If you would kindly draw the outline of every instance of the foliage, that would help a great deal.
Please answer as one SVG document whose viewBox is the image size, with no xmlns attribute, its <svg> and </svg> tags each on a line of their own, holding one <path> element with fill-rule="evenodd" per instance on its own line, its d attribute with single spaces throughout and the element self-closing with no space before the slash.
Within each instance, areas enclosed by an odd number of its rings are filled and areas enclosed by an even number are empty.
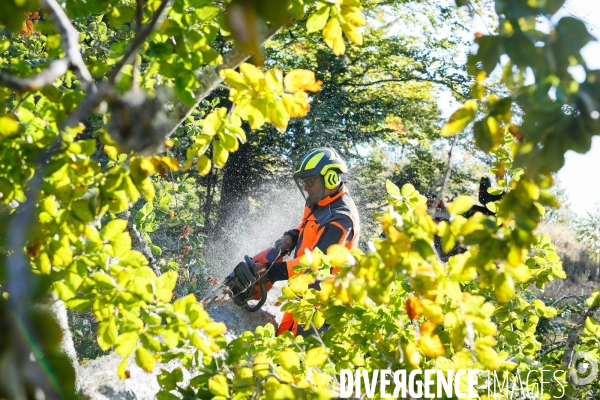
<svg viewBox="0 0 600 400">
<path fill-rule="evenodd" d="M 600 213 L 600 204 L 595 204 L 594 208 L 590 211 L 586 212 L 585 217 L 576 219 L 573 223 L 575 231 L 577 235 L 577 239 L 586 249 L 594 261 L 600 262 L 600 228 L 598 220 Z"/>
<path fill-rule="evenodd" d="M 124 359 L 116 372 L 125 379 L 129 355 L 146 371 L 175 357 L 201 372 L 186 389 L 178 387 L 182 371 L 161 374 L 161 398 L 173 398 L 172 389 L 188 397 L 246 397 L 265 394 L 267 398 L 328 397 L 335 395 L 339 368 L 437 368 L 443 370 L 469 368 L 517 372 L 570 369 L 572 351 L 586 351 L 598 360 L 598 292 L 587 300 L 584 323 L 572 329 L 564 347 L 541 353 L 540 319 L 556 317 L 558 310 L 530 297 L 525 288 L 534 283 L 538 288 L 565 274 L 549 238 L 533 234 L 547 207 L 556 207 L 551 174 L 561 168 L 566 150 L 587 151 L 599 127 L 599 71 L 587 69 L 579 50 L 592 39 L 581 22 L 567 16 L 553 23 L 551 17 L 563 3 L 559 0 L 528 2 L 509 0 L 495 2 L 499 23 L 497 35 L 477 35 L 478 50 L 469 56 L 467 82 L 473 81 L 471 96 L 441 129 L 445 136 L 455 135 L 472 124 L 475 144 L 495 160 L 491 172 L 498 178 L 494 193 L 507 192 L 502 199 L 490 205 L 497 217 L 459 215 L 471 207 L 472 199 L 462 195 L 447 207 L 453 219 L 436 225 L 427 212 L 425 198 L 410 185 L 387 184 L 389 210 L 379 217 L 386 239 L 375 240 L 367 254 L 332 246 L 326 256 L 316 251 L 303 259 L 300 269 L 312 271 L 292 279 L 283 291 L 286 309 L 307 326 L 331 325 L 325 333 L 307 338 L 275 337 L 270 326 L 245 334 L 228 345 L 223 336 L 225 325 L 213 322 L 193 295 L 173 297 L 179 275 L 174 269 L 157 276 L 142 253 L 132 247 L 126 221 L 116 215 L 136 206 L 135 220 L 142 231 L 152 232 L 152 212 L 171 212 L 171 202 L 150 177 L 180 170 L 178 158 L 153 153 L 181 143 L 168 137 L 181 123 L 188 132 L 185 169 L 195 164 L 201 176 L 223 165 L 247 138 L 241 120 L 258 129 L 267 121 L 281 131 L 299 129 L 289 118 L 307 115 L 311 92 L 325 93 L 316 75 L 304 68 L 287 71 L 241 63 L 266 40 L 293 16 L 338 56 L 348 51 L 345 39 L 357 45 L 366 41 L 360 28 L 367 20 L 358 0 L 227 3 L 187 0 L 138 2 L 107 0 L 100 2 L 72 1 L 63 9 L 53 0 L 40 1 L 49 18 L 35 25 L 33 32 L 17 33 L 19 18 L 1 18 L 0 65 L 0 200 L 4 205 L 0 228 L 3 250 L 0 279 L 7 292 L 0 300 L 2 331 L 0 369 L 13 371 L 12 380 L 0 382 L 0 396 L 24 398 L 40 389 L 52 396 L 73 397 L 73 374 L 59 350 L 56 326 L 29 306 L 52 290 L 73 310 L 91 310 L 98 321 L 97 342 L 102 350 L 114 349 Z M 356 85 L 371 88 L 390 104 L 395 92 L 377 87 L 381 75 L 364 69 L 357 55 L 350 76 L 361 74 L 370 80 Z M 230 108 L 212 106 L 194 114 L 193 110 L 222 82 L 229 88 Z M 485 78 L 498 67 L 502 57 L 503 81 L 512 94 L 501 98 L 487 90 Z M 441 237 L 444 250 L 459 244 L 468 250 L 442 263 L 433 249 L 434 234 Z M 573 385 L 565 371 L 558 373 L 570 397 L 592 396 L 587 387 Z M 52 371 L 65 371 L 50 386 L 43 373 L 24 373 L 42 364 L 30 361 L 31 354 Z M 363 2 L 367 15 L 402 2 Z M 567 68 L 580 64 L 586 73 L 585 81 L 577 85 Z M 434 109 L 433 94 L 420 86 L 415 95 Z M 8 11 L 19 14 L 30 2 L 10 1 Z M 380 126 L 380 133 L 398 132 L 398 120 Z M 554 27 L 548 34 L 539 30 L 538 17 Z M 352 111 L 342 109 L 341 121 L 352 121 Z M 321 291 L 307 288 L 313 279 L 321 280 Z M 523 114 L 521 126 L 513 124 L 513 111 Z M 343 76 L 327 68 L 323 80 Z M 101 151 L 109 161 L 98 162 L 92 156 Z M 342 269 L 338 277 L 329 276 L 331 266 Z M 353 105 L 365 92 L 352 91 Z M 524 79 L 527 70 L 533 71 L 533 84 Z M 373 121 L 357 121 L 361 131 Z"/>
</svg>

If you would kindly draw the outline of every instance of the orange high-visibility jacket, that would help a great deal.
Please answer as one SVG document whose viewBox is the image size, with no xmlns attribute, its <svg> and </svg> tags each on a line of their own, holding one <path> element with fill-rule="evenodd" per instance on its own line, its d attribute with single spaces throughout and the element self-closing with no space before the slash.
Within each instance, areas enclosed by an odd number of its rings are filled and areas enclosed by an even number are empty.
<svg viewBox="0 0 600 400">
<path fill-rule="evenodd" d="M 340 190 L 335 194 L 325 198 L 318 202 L 312 207 L 306 206 L 302 220 L 297 229 L 286 232 L 297 242 L 293 259 L 286 261 L 288 278 L 298 274 L 292 270 L 294 266 L 300 265 L 300 257 L 304 255 L 307 250 L 311 251 L 317 248 L 326 253 L 328 247 L 334 244 L 339 244 L 351 249 L 357 247 L 360 233 L 360 224 L 358 212 L 346 186 L 342 184 Z M 296 334 L 297 324 L 293 319 L 293 314 L 285 312 L 277 333 L 279 335 L 287 331 L 291 331 Z"/>
</svg>

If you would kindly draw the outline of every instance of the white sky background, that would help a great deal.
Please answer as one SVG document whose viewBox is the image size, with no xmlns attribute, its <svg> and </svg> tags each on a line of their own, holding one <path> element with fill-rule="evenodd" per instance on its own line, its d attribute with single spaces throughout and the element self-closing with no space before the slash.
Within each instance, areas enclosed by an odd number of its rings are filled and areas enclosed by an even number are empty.
<svg viewBox="0 0 600 400">
<path fill-rule="evenodd" d="M 593 138 L 591 150 L 584 155 L 569 151 L 566 155 L 565 165 L 558 173 L 560 184 L 565 188 L 570 200 L 573 211 L 582 215 L 587 211 L 591 211 L 595 203 L 600 201 L 600 136 Z M 566 11 L 588 22 L 588 29 L 596 38 L 600 38 L 600 0 L 569 0 L 565 7 Z M 592 42 L 583 49 L 582 53 L 590 69 L 600 69 L 600 42 Z"/>
</svg>

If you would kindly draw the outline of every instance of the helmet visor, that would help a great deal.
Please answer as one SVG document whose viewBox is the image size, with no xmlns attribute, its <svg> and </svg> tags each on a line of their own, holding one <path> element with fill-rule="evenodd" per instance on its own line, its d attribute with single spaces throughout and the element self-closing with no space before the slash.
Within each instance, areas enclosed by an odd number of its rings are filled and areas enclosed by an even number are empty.
<svg viewBox="0 0 600 400">
<path fill-rule="evenodd" d="M 325 188 L 323 183 L 321 177 L 315 175 L 305 177 L 297 178 L 296 177 L 295 181 L 306 202 L 307 205 L 310 206 L 316 203 L 320 200 L 324 198 L 325 192 Z"/>
</svg>

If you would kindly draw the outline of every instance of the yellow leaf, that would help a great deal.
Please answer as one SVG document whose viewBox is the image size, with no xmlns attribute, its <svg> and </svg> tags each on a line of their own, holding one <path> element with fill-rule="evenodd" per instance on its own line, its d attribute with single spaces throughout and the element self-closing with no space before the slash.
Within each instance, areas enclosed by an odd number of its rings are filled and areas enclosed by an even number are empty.
<svg viewBox="0 0 600 400">
<path fill-rule="evenodd" d="M 305 362 L 305 367 L 321 366 L 327 361 L 328 351 L 324 348 L 320 346 L 319 347 L 313 348 L 309 350 L 306 355 Z"/>
<path fill-rule="evenodd" d="M 467 125 L 475 119 L 478 107 L 478 103 L 473 100 L 467 100 L 462 108 L 456 111 L 444 125 L 441 132 L 442 136 L 449 136 L 460 132 L 465 129 Z"/>
<path fill-rule="evenodd" d="M 330 259 L 331 264 L 335 267 L 340 267 L 347 264 L 353 265 L 355 263 L 355 259 L 351 254 L 348 248 L 338 244 L 330 246 L 327 250 L 327 254 Z"/>
<path fill-rule="evenodd" d="M 303 275 L 298 275 L 292 278 L 289 282 L 289 287 L 294 293 L 298 294 L 302 294 L 308 289 L 308 285 L 312 283 L 314 280 L 310 275 L 306 275 L 302 274 Z"/>
<path fill-rule="evenodd" d="M 285 94 L 282 97 L 283 103 L 290 117 L 303 117 L 306 115 L 310 108 L 307 92 L 299 91 L 295 95 Z"/>
<path fill-rule="evenodd" d="M 154 164 L 151 159 L 152 158 L 142 158 L 140 162 L 140 167 L 141 169 L 147 176 L 152 174 L 155 172 L 155 168 Z"/>
<path fill-rule="evenodd" d="M 171 171 L 178 171 L 179 169 L 179 164 L 178 160 L 172 157 L 166 156 L 162 156 L 161 158 L 160 156 L 160 161 L 166 165 Z"/>
<path fill-rule="evenodd" d="M 362 45 L 363 43 L 363 38 L 362 34 L 354 25 L 350 24 L 342 24 L 342 29 L 350 41 L 357 45 Z"/>
<path fill-rule="evenodd" d="M 443 312 L 441 307 L 430 300 L 425 299 L 422 301 L 423 309 L 423 313 L 426 318 L 433 323 L 440 324 L 444 322 L 444 317 Z"/>
<path fill-rule="evenodd" d="M 330 14 L 330 7 L 325 3 L 319 2 L 317 8 L 316 12 L 309 17 L 307 21 L 307 30 L 309 33 L 316 32 L 320 31 L 326 24 Z"/>
<path fill-rule="evenodd" d="M 418 368 L 420 364 L 420 355 L 417 349 L 415 342 L 410 342 L 406 347 L 406 352 L 409 363 L 411 364 L 413 368 Z"/>
<path fill-rule="evenodd" d="M 262 378 L 270 373 L 270 363 L 268 357 L 263 353 L 259 353 L 255 358 L 253 363 L 254 365 L 253 369 L 258 378 Z"/>
<path fill-rule="evenodd" d="M 335 279 L 334 278 L 330 278 L 325 280 L 321 282 L 321 288 L 318 296 L 321 301 L 327 301 L 329 298 L 334 288 Z"/>
<path fill-rule="evenodd" d="M 433 359 L 443 356 L 445 354 L 445 350 L 440 338 L 437 334 L 433 334 L 433 330 L 435 329 L 435 323 L 431 322 L 426 322 L 421 325 L 421 335 L 419 339 L 419 344 L 421 349 L 426 356 Z"/>
<path fill-rule="evenodd" d="M 283 133 L 287 127 L 290 117 L 282 101 L 278 99 L 274 99 L 269 105 L 268 109 L 268 117 L 271 123 L 272 123 Z"/>
<path fill-rule="evenodd" d="M 226 330 L 227 329 L 225 324 L 221 322 L 212 322 L 208 324 L 207 324 L 203 329 L 209 336 L 214 337 L 224 334 Z"/>
<path fill-rule="evenodd" d="M 258 92 L 260 88 L 260 80 L 265 76 L 258 68 L 251 64 L 246 63 L 242 63 L 239 68 L 240 73 L 244 76 L 245 81 L 251 86 L 253 90 Z"/>
<path fill-rule="evenodd" d="M 342 36 L 337 36 L 333 41 L 333 43 L 331 47 L 335 55 L 338 56 L 343 55 L 345 52 L 346 46 L 344 40 Z"/>
<path fill-rule="evenodd" d="M 324 28 L 323 32 L 325 41 L 328 46 L 333 49 L 334 47 L 334 40 L 342 37 L 342 31 L 340 23 L 338 19 L 339 18 L 331 17 Z M 337 56 L 338 54 L 334 52 Z"/>
<path fill-rule="evenodd" d="M 316 80 L 314 72 L 309 70 L 303 69 L 295 69 L 286 75 L 284 82 L 286 91 L 294 94 L 300 91 L 308 91 L 315 92 L 319 91 L 323 82 Z"/>
<path fill-rule="evenodd" d="M 143 347 L 138 347 L 136 354 L 136 362 L 139 367 L 143 369 L 147 372 L 151 372 L 154 368 L 156 360 L 154 356 L 147 350 Z"/>
<path fill-rule="evenodd" d="M 197 159 L 197 167 L 199 172 L 201 176 L 205 176 L 209 173 L 211 169 L 212 163 L 209 157 L 205 155 L 203 155 Z"/>
<path fill-rule="evenodd" d="M 117 370 L 117 374 L 120 379 L 126 379 L 128 378 L 127 373 L 127 367 L 128 359 L 126 358 L 119 363 Z"/>
<path fill-rule="evenodd" d="M 342 6 L 341 14 L 345 21 L 350 24 L 356 27 L 361 27 L 366 25 L 366 20 L 364 15 L 361 10 L 357 7 L 346 7 Z"/>
<path fill-rule="evenodd" d="M 205 355 L 211 355 L 212 353 L 210 347 L 195 329 L 191 339 L 191 344 L 199 350 Z"/>
<path fill-rule="evenodd" d="M 220 75 L 227 85 L 236 90 L 241 91 L 248 90 L 248 87 L 243 77 L 239 73 L 232 69 L 226 69 L 221 71 L 220 70 Z"/>
<path fill-rule="evenodd" d="M 226 163 L 229 155 L 229 152 L 224 148 L 220 142 L 216 140 L 212 142 L 213 148 L 213 158 L 215 165 L 219 167 L 223 167 Z"/>
<path fill-rule="evenodd" d="M 285 370 L 290 372 L 295 373 L 299 372 L 299 368 L 300 362 L 299 356 L 290 348 L 286 348 L 286 349 L 279 353 L 278 358 L 279 363 Z"/>
<path fill-rule="evenodd" d="M 282 83 L 283 79 L 283 74 L 281 70 L 268 70 L 265 76 L 265 80 L 267 85 L 269 89 L 280 95 L 283 93 L 283 87 Z"/>
<path fill-rule="evenodd" d="M 498 274 L 494 279 L 494 293 L 499 302 L 504 305 L 511 300 L 515 293 L 515 287 L 513 278 L 507 273 L 503 272 Z"/>
<path fill-rule="evenodd" d="M 0 137 L 6 138 L 18 135 L 20 131 L 20 125 L 18 121 L 14 120 L 11 116 L 7 115 L 0 117 Z"/>
<path fill-rule="evenodd" d="M 469 210 L 474 205 L 473 199 L 469 196 L 465 195 L 461 195 L 456 198 L 453 202 L 449 204 L 447 208 L 450 213 L 455 214 L 461 214 Z"/>
<path fill-rule="evenodd" d="M 208 136 L 214 136 L 220 129 L 223 122 L 219 114 L 218 110 L 212 112 L 203 120 L 202 127 L 202 133 Z"/>
</svg>

